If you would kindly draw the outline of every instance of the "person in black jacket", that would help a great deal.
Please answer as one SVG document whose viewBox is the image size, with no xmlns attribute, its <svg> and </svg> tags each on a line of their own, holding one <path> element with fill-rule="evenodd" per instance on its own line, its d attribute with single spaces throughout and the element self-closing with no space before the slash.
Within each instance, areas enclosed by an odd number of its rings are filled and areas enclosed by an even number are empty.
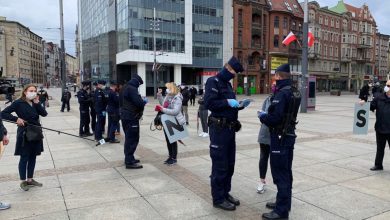
<svg viewBox="0 0 390 220">
<path fill-rule="evenodd" d="M 179 88 L 181 88 L 181 93 L 183 97 L 182 104 L 182 112 L 186 119 L 186 123 L 188 126 L 189 122 L 188 109 L 188 104 L 190 97 L 190 92 L 188 91 L 188 87 L 187 87 L 183 85 Z"/>
<path fill-rule="evenodd" d="M 4 109 L 1 114 L 2 118 L 7 120 L 16 122 L 18 126 L 17 131 L 15 154 L 20 156 L 19 167 L 19 173 L 21 182 L 20 187 L 25 191 L 29 190 L 30 187 L 35 186 L 41 187 L 42 184 L 34 180 L 33 177 L 37 155 L 40 155 L 43 150 L 43 140 L 35 141 L 28 141 L 25 137 L 25 132 L 28 126 L 32 126 L 30 124 L 41 126 L 39 116 L 47 116 L 46 110 L 40 105 L 39 98 L 37 95 L 37 87 L 32 84 L 28 84 L 24 89 L 20 98 L 15 101 L 9 106 Z M 11 114 L 16 113 L 17 117 Z"/>
<path fill-rule="evenodd" d="M 90 119 L 90 114 L 89 109 L 91 105 L 92 99 L 89 93 L 88 92 L 90 84 L 90 81 L 83 81 L 82 84 L 82 88 L 78 91 L 77 96 L 79 104 L 80 118 L 79 136 L 84 137 L 93 135 L 94 134 L 90 133 L 89 127 Z"/>
<path fill-rule="evenodd" d="M 388 80 L 384 88 L 384 93 L 381 94 L 374 98 L 370 105 L 370 110 L 376 113 L 376 120 L 375 127 L 376 135 L 377 149 L 375 161 L 375 165 L 370 170 L 374 171 L 383 170 L 383 163 L 384 153 L 386 142 L 390 145 L 390 80 Z"/>
<path fill-rule="evenodd" d="M 366 103 L 368 100 L 369 95 L 370 97 L 369 89 L 370 91 L 370 86 L 371 85 L 367 84 L 363 86 L 360 91 L 359 98 L 360 99 L 365 101 Z"/>
<path fill-rule="evenodd" d="M 195 100 L 197 93 L 197 89 L 193 86 L 189 89 L 190 95 L 190 104 L 194 106 L 195 104 Z"/>
<path fill-rule="evenodd" d="M 70 106 L 71 92 L 67 90 L 69 89 L 67 88 L 65 88 L 63 95 L 62 93 L 61 101 L 62 103 L 61 112 L 65 112 L 64 111 L 66 105 L 67 108 L 68 113 L 70 110 Z"/>
<path fill-rule="evenodd" d="M 143 80 L 139 75 L 135 75 L 122 90 L 119 97 L 120 113 L 120 118 L 122 122 L 122 126 L 125 133 L 125 140 L 124 147 L 125 161 L 126 169 L 139 169 L 144 167 L 139 162 L 139 160 L 135 159 L 134 154 L 138 145 L 140 136 L 139 137 L 140 130 L 139 125 L 140 127 L 139 121 L 142 117 L 144 109 L 144 107 L 148 101 L 146 98 L 141 97 L 138 91 L 139 86 L 143 84 Z"/>
<path fill-rule="evenodd" d="M 0 141 L 4 142 L 3 143 L 3 145 L 8 145 L 9 143 L 9 137 L 8 137 L 6 128 L 5 128 L 1 119 L 1 113 L 0 116 Z M 8 208 L 10 208 L 10 204 L 3 202 L 0 201 L 0 210 L 10 209 Z M 1 152 L 0 155 L 1 157 Z"/>
</svg>

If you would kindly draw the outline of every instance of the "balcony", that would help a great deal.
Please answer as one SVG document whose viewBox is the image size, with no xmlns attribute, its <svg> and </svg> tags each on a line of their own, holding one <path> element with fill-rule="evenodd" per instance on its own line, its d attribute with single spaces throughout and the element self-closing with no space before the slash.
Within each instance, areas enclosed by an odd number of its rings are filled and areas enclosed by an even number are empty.
<svg viewBox="0 0 390 220">
<path fill-rule="evenodd" d="M 302 53 L 302 49 L 300 48 L 289 48 L 289 53 L 292 54 L 301 54 Z"/>
<path fill-rule="evenodd" d="M 360 49 L 367 49 L 373 47 L 371 45 L 365 44 L 357 44 L 357 48 Z"/>
<path fill-rule="evenodd" d="M 320 54 L 317 52 L 310 52 L 312 53 L 308 53 L 308 57 L 309 59 L 313 59 L 316 60 L 320 58 Z"/>
<path fill-rule="evenodd" d="M 239 20 L 238 22 L 238 26 L 239 28 L 243 28 L 243 22 Z"/>
<path fill-rule="evenodd" d="M 261 23 L 259 23 L 253 22 L 252 24 L 252 28 L 255 29 L 257 29 L 262 30 L 262 26 Z"/>
<path fill-rule="evenodd" d="M 370 61 L 370 58 L 364 57 L 357 57 L 356 60 L 358 62 L 364 62 L 365 63 Z"/>
<path fill-rule="evenodd" d="M 352 58 L 351 60 L 351 57 L 344 55 L 346 56 L 342 56 L 341 58 L 341 62 L 342 62 L 346 63 L 351 62 Z"/>
<path fill-rule="evenodd" d="M 248 64 L 247 69 L 249 71 L 259 71 L 260 70 L 260 66 L 256 64 Z"/>
</svg>

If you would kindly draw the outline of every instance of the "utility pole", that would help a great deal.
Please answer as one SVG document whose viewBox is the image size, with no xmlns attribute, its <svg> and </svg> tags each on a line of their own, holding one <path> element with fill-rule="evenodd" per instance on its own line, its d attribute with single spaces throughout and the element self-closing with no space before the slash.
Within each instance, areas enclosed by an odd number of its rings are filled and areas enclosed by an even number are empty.
<svg viewBox="0 0 390 220">
<path fill-rule="evenodd" d="M 307 102 L 308 96 L 307 92 L 308 76 L 308 0 L 305 0 L 304 5 L 304 17 L 303 30 L 302 57 L 302 81 L 301 92 L 302 96 L 301 103 L 301 108 L 300 112 L 303 113 L 307 113 Z"/>
<path fill-rule="evenodd" d="M 156 10 L 157 9 L 153 8 L 153 20 L 151 24 L 153 31 L 153 55 L 154 59 L 153 64 L 153 70 L 152 68 L 153 74 L 153 81 L 154 95 L 154 99 L 157 99 L 157 66 L 156 55 L 157 57 L 156 50 L 156 30 L 158 30 L 158 26 L 159 26 L 158 22 L 156 18 Z"/>
<path fill-rule="evenodd" d="M 61 43 L 61 54 L 60 52 L 61 58 L 61 74 L 62 88 L 62 92 L 64 92 L 66 85 L 66 81 L 65 62 L 65 57 L 66 55 L 65 50 L 64 37 L 64 33 L 63 14 L 63 0 L 59 0 L 60 10 L 60 21 Z"/>
</svg>

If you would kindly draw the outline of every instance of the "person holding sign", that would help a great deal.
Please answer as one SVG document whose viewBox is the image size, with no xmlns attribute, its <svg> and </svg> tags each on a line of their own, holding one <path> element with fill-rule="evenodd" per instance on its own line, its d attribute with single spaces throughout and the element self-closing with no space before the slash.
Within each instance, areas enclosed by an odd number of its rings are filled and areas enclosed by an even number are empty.
<svg viewBox="0 0 390 220">
<path fill-rule="evenodd" d="M 161 89 L 159 89 L 157 95 L 160 105 L 155 105 L 155 111 L 164 113 L 168 115 L 175 116 L 180 125 L 184 125 L 187 121 L 181 111 L 182 107 L 183 96 L 179 92 L 179 88 L 172 82 L 165 84 L 166 88 L 167 86 L 165 99 L 163 98 Z M 169 155 L 168 159 L 163 162 L 168 165 L 173 165 L 177 163 L 177 153 L 178 151 L 177 146 L 177 142 L 170 143 L 167 135 L 167 131 L 164 130 L 164 133 L 167 144 Z"/>
<path fill-rule="evenodd" d="M 230 195 L 232 177 L 234 172 L 236 150 L 235 135 L 241 128 L 241 124 L 238 120 L 238 111 L 248 106 L 250 102 L 245 102 L 240 108 L 240 103 L 236 100 L 236 96 L 230 82 L 236 75 L 244 70 L 237 58 L 232 57 L 217 75 L 209 78 L 206 83 L 205 90 L 204 101 L 206 109 L 211 111 L 208 124 L 209 125 L 210 145 L 210 155 L 212 162 L 212 172 L 210 177 L 213 202 L 214 207 L 230 211 L 235 210 L 240 204 L 239 200 Z"/>
<path fill-rule="evenodd" d="M 369 170 L 374 171 L 383 170 L 383 163 L 384 153 L 386 142 L 390 145 L 390 80 L 388 80 L 384 88 L 384 93 L 379 95 L 374 98 L 370 105 L 370 110 L 376 113 L 376 120 L 375 127 L 376 135 L 377 149 L 375 161 L 375 165 Z"/>
</svg>

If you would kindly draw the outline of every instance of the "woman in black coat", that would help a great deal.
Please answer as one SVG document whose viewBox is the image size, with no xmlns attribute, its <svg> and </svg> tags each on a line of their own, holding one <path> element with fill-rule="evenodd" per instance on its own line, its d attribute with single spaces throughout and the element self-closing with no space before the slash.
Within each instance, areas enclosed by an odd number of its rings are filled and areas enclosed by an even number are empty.
<svg viewBox="0 0 390 220">
<path fill-rule="evenodd" d="M 2 111 L 1 115 L 3 119 L 13 121 L 18 124 L 16 141 L 15 154 L 16 155 L 20 156 L 19 167 L 19 173 L 21 181 L 20 187 L 26 191 L 32 186 L 42 186 L 42 184 L 34 180 L 33 177 L 37 155 L 40 155 L 43 150 L 43 140 L 35 141 L 28 141 L 24 136 L 26 128 L 26 122 L 29 124 L 40 125 L 39 116 L 47 116 L 46 110 L 40 105 L 38 96 L 37 95 L 37 87 L 32 84 L 28 84 L 24 89 L 20 98 L 16 100 Z M 16 113 L 17 117 L 11 114 Z"/>
</svg>

